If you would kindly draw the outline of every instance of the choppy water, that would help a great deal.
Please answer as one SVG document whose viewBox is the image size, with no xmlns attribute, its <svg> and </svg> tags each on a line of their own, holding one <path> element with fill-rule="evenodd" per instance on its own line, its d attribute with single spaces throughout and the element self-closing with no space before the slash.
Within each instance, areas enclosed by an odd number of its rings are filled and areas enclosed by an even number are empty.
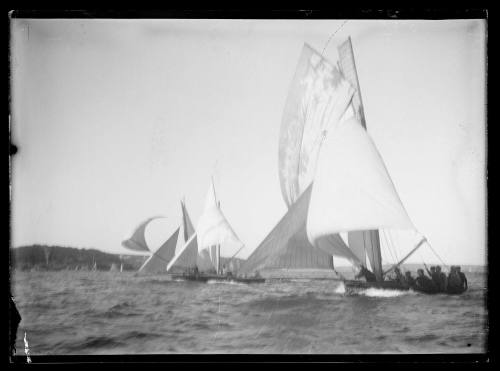
<svg viewBox="0 0 500 371">
<path fill-rule="evenodd" d="M 14 272 L 12 282 L 14 297 L 22 318 L 17 337 L 17 355 L 24 355 L 23 337 L 26 332 L 31 355 L 100 354 L 229 353 L 429 353 L 484 352 L 487 331 L 487 313 L 484 301 L 486 292 L 484 275 L 468 273 L 470 290 L 461 296 L 427 295 L 411 292 L 398 292 L 372 289 L 359 296 L 344 296 L 341 282 L 308 280 L 304 279 L 251 285 L 216 282 L 202 283 L 169 281 L 164 277 L 137 277 L 130 273 L 92 272 L 72 272 Z"/>
</svg>

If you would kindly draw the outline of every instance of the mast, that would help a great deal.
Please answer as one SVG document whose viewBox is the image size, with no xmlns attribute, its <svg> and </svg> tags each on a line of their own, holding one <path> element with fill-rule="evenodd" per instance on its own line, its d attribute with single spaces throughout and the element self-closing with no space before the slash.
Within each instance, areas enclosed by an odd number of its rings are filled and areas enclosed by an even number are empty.
<svg viewBox="0 0 500 371">
<path fill-rule="evenodd" d="M 220 259 L 220 244 L 221 243 L 217 244 L 216 252 L 217 270 L 217 275 L 221 274 Z M 220 211 L 220 201 L 217 201 L 216 195 L 215 192 L 215 187 L 213 186 L 214 188 L 214 197 L 217 202 L 217 205 Z M 212 183 L 213 184 L 213 180 Z"/>
<path fill-rule="evenodd" d="M 338 47 L 339 59 L 338 64 L 344 77 L 354 86 L 356 90 L 353 95 L 350 105 L 354 111 L 354 115 L 366 131 L 367 128 L 362 99 L 352 44 L 350 35 L 347 40 Z M 372 268 L 378 282 L 383 281 L 383 273 L 380 246 L 379 230 L 369 230 L 367 231 L 362 231 L 363 246 L 368 256 Z M 352 232 L 359 235 L 360 232 Z M 351 237 L 351 233 L 347 234 Z"/>
</svg>

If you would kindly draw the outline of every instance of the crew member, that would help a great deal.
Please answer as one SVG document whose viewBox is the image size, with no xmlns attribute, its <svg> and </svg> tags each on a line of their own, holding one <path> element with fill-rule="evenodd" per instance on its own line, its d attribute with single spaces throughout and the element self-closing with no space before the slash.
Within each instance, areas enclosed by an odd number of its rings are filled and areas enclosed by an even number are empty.
<svg viewBox="0 0 500 371">
<path fill-rule="evenodd" d="M 425 276 L 423 269 L 418 269 L 417 271 L 417 275 L 415 287 L 418 290 L 429 293 L 433 293 L 437 292 L 437 288 L 433 281 L 429 278 L 430 277 Z"/>
<path fill-rule="evenodd" d="M 376 278 L 375 274 L 370 271 L 365 267 L 362 264 L 360 267 L 360 272 L 354 277 L 357 279 L 363 277 L 365 278 L 367 282 L 376 282 Z"/>
<path fill-rule="evenodd" d="M 415 280 L 412 276 L 410 271 L 406 271 L 405 274 L 405 280 L 407 285 L 411 288 L 413 288 L 415 285 Z"/>
<path fill-rule="evenodd" d="M 437 266 L 436 267 L 436 271 L 438 286 L 440 292 L 446 292 L 447 283 L 447 279 L 446 274 L 441 271 L 441 267 L 439 265 Z"/>
</svg>

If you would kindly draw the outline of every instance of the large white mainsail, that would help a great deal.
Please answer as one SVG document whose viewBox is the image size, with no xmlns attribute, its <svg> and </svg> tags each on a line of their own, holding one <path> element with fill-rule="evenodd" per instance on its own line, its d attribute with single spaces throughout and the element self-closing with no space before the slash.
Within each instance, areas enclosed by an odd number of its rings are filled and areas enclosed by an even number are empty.
<svg viewBox="0 0 500 371">
<path fill-rule="evenodd" d="M 146 228 L 150 222 L 156 219 L 163 218 L 162 216 L 154 216 L 156 217 L 151 217 L 142 222 L 134 231 L 130 237 L 122 242 L 122 246 L 128 249 L 136 251 L 149 252 L 150 250 L 148 246 L 145 238 L 145 234 Z"/>
<path fill-rule="evenodd" d="M 408 230 L 420 239 L 418 246 L 424 241 L 413 225 L 398 195 L 381 157 L 367 132 L 351 42 L 350 38 L 339 47 L 340 65 L 344 76 L 356 90 L 350 103 L 350 108 L 340 120 L 330 122 L 325 129 L 317 164 L 308 215 L 307 230 L 309 241 L 316 246 L 333 255 L 346 258 L 356 265 L 366 265 L 365 261 L 367 256 L 371 267 L 379 281 L 383 279 L 382 260 L 380 246 L 379 230 Z M 348 232 L 349 249 L 339 245 L 331 238 L 342 232 Z"/>
<path fill-rule="evenodd" d="M 212 262 L 217 269 L 221 257 L 231 257 L 241 249 L 244 244 L 238 237 L 222 212 L 216 197 L 214 184 L 212 179 L 205 203 L 205 207 L 197 225 L 197 242 L 200 255 L 209 256 Z"/>
</svg>

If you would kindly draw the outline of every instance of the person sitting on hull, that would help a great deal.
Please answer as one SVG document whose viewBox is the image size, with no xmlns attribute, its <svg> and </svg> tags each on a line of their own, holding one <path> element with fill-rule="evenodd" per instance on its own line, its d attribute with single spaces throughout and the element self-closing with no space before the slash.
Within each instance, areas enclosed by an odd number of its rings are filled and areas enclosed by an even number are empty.
<svg viewBox="0 0 500 371">
<path fill-rule="evenodd" d="M 434 283 L 429 277 L 425 276 L 424 271 L 423 269 L 418 269 L 417 272 L 417 276 L 415 284 L 415 287 L 417 290 L 429 293 L 433 293 L 437 292 L 437 287 Z"/>
<path fill-rule="evenodd" d="M 467 281 L 464 274 L 460 271 L 460 267 L 456 266 L 451 266 L 447 281 L 447 293 L 452 294 L 458 294 L 464 292 L 468 288 Z"/>
<path fill-rule="evenodd" d="M 446 292 L 447 283 L 447 279 L 446 274 L 441 271 L 441 267 L 439 265 L 437 266 L 436 267 L 436 273 L 439 291 L 442 292 Z"/>
<path fill-rule="evenodd" d="M 410 271 L 406 271 L 405 274 L 405 279 L 406 285 L 412 288 L 415 286 L 415 280 L 412 276 Z"/>
<path fill-rule="evenodd" d="M 377 282 L 375 274 L 370 271 L 365 267 L 362 265 L 361 264 L 359 273 L 355 276 L 355 279 L 360 279 L 358 278 L 364 277 L 365 278 L 367 282 Z"/>
<path fill-rule="evenodd" d="M 407 284 L 405 278 L 402 273 L 400 269 L 397 266 L 394 270 L 396 278 L 395 280 L 399 283 L 403 284 L 401 285 L 405 285 Z"/>
<path fill-rule="evenodd" d="M 467 290 L 468 288 L 468 283 L 465 275 L 462 271 L 461 273 L 461 267 L 459 266 L 457 266 L 457 271 L 461 279 L 462 287 L 463 291 Z"/>
</svg>

